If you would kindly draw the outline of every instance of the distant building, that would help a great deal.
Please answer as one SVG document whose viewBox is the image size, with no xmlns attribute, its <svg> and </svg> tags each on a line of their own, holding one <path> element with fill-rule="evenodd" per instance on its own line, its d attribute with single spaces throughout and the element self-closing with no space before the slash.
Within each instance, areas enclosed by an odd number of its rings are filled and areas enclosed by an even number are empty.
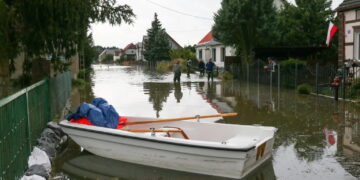
<svg viewBox="0 0 360 180">
<path fill-rule="evenodd" d="M 138 42 L 136 45 L 136 61 L 140 61 L 144 59 L 143 51 L 144 52 L 143 44 L 142 42 Z"/>
<path fill-rule="evenodd" d="M 101 53 L 100 54 L 98 57 L 98 61 L 101 62 L 102 62 L 105 57 L 107 56 L 105 55 L 112 54 L 114 56 L 115 56 L 115 52 L 119 49 L 106 49 Z"/>
<path fill-rule="evenodd" d="M 114 58 L 113 56 L 114 61 L 120 60 L 120 59 L 123 54 L 123 50 L 121 49 L 119 49 L 115 51 Z"/>
<path fill-rule="evenodd" d="M 218 67 L 224 67 L 224 61 L 226 56 L 234 56 L 235 54 L 235 48 L 230 46 L 226 46 L 224 45 L 213 37 L 212 31 L 210 31 L 206 36 L 202 38 L 198 44 L 196 46 L 196 55 L 197 59 L 203 59 L 206 63 L 211 57 L 213 61 Z M 281 11 L 283 7 L 286 0 L 274 0 L 273 2 L 273 6 L 275 7 L 277 11 Z"/>
<path fill-rule="evenodd" d="M 136 48 L 137 46 L 137 53 L 136 58 L 137 56 L 136 60 L 145 60 L 144 55 L 145 48 L 144 46 L 145 42 L 149 39 L 148 38 L 147 36 L 143 36 L 143 38 L 142 42 L 137 43 Z M 168 33 L 166 33 L 167 39 L 168 37 L 169 44 L 171 49 L 181 49 L 182 47 L 179 43 L 172 38 Z"/>
<path fill-rule="evenodd" d="M 235 50 L 233 47 L 224 45 L 220 42 L 215 39 L 212 34 L 212 30 L 206 36 L 202 38 L 196 46 L 196 55 L 197 59 L 201 59 L 205 61 L 206 62 L 211 58 L 216 65 L 216 66 L 220 67 L 224 67 L 224 63 L 226 55 L 227 56 L 234 56 L 235 52 Z"/>
<path fill-rule="evenodd" d="M 344 0 L 339 6 L 336 10 L 340 21 L 339 26 L 339 30 L 338 63 L 343 65 L 346 61 L 351 60 L 360 61 L 360 0 Z"/>
<path fill-rule="evenodd" d="M 123 50 L 123 55 L 125 60 L 136 60 L 137 46 L 132 43 L 128 44 Z"/>
<path fill-rule="evenodd" d="M 180 49 L 183 47 L 179 44 L 166 32 L 166 34 L 168 38 L 168 39 L 171 49 Z"/>
</svg>

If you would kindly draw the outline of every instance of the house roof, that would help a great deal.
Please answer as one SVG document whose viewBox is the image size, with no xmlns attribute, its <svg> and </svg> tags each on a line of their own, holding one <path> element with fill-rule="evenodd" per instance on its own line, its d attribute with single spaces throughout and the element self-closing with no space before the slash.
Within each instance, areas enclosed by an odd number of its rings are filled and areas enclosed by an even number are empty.
<svg viewBox="0 0 360 180">
<path fill-rule="evenodd" d="M 212 31 L 210 31 L 206 36 L 201 39 L 197 45 L 198 46 L 204 46 L 206 45 L 209 46 L 222 44 L 216 40 L 213 36 Z"/>
<path fill-rule="evenodd" d="M 170 40 L 174 42 L 179 48 L 182 48 L 182 46 L 176 41 L 166 32 L 165 32 L 169 39 Z"/>
<path fill-rule="evenodd" d="M 212 32 L 211 30 L 208 34 L 199 41 L 198 45 L 203 44 L 204 44 L 213 40 L 213 37 Z"/>
<path fill-rule="evenodd" d="M 132 43 L 128 44 L 123 50 L 125 51 L 129 49 L 136 49 L 136 46 Z"/>
<path fill-rule="evenodd" d="M 359 8 L 360 6 L 360 0 L 344 0 L 339 6 L 336 10 L 336 11 L 340 12 L 349 10 Z"/>
</svg>

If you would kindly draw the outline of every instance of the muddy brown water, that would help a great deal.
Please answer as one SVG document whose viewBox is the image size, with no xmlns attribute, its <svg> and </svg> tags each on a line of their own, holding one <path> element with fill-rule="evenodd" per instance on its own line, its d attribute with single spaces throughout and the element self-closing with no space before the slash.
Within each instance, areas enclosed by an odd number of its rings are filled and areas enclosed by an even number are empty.
<svg viewBox="0 0 360 180">
<path fill-rule="evenodd" d="M 121 115 L 167 118 L 233 112 L 240 113 L 235 117 L 227 117 L 223 119 L 212 119 L 202 120 L 208 122 L 252 125 L 257 124 L 278 127 L 272 159 L 245 178 L 250 180 L 299 179 L 355 180 L 360 178 L 360 106 L 353 103 L 334 102 L 333 100 L 309 95 L 297 95 L 295 90 L 277 88 L 249 82 L 229 81 L 224 82 L 218 81 L 210 82 L 196 74 L 182 75 L 182 81 L 179 85 L 172 82 L 172 74 L 161 74 L 139 67 L 107 66 L 96 65 L 92 80 L 93 84 L 92 89 L 82 90 L 76 89 L 72 92 L 74 108 L 84 101 L 88 102 L 94 97 L 102 97 L 108 100 Z M 55 161 L 52 174 L 52 179 L 107 179 L 111 180 L 122 179 L 222 179 L 224 178 L 199 175 L 139 165 L 108 159 L 94 155 L 84 150 L 71 140 L 59 155 Z"/>
</svg>

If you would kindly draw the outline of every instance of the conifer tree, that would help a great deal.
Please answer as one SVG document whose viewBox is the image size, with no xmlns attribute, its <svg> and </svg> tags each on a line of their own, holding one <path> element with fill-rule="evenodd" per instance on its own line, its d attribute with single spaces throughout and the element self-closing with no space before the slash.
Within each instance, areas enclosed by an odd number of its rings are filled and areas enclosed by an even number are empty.
<svg viewBox="0 0 360 180">
<path fill-rule="evenodd" d="M 171 48 L 169 43 L 168 36 L 164 28 L 162 28 L 161 22 L 160 22 L 156 13 L 155 12 L 154 19 L 152 22 L 152 26 L 151 28 L 147 30 L 147 39 L 145 40 L 144 49 L 145 49 L 144 54 L 145 59 L 151 62 L 165 60 L 170 60 L 169 52 Z"/>
</svg>

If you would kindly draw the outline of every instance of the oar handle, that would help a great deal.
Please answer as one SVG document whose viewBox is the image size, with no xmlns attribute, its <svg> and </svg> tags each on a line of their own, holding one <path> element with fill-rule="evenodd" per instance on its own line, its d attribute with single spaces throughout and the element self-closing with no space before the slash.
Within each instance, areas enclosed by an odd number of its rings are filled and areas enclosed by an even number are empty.
<svg viewBox="0 0 360 180">
<path fill-rule="evenodd" d="M 207 118 L 218 117 L 235 116 L 239 114 L 235 113 L 226 113 L 224 114 L 208 115 L 202 116 L 186 117 L 178 118 L 166 119 L 151 121 L 144 121 L 130 122 L 126 122 L 125 125 L 129 125 L 142 124 L 153 123 L 170 122 L 175 121 L 188 120 L 192 119 Z"/>
</svg>

